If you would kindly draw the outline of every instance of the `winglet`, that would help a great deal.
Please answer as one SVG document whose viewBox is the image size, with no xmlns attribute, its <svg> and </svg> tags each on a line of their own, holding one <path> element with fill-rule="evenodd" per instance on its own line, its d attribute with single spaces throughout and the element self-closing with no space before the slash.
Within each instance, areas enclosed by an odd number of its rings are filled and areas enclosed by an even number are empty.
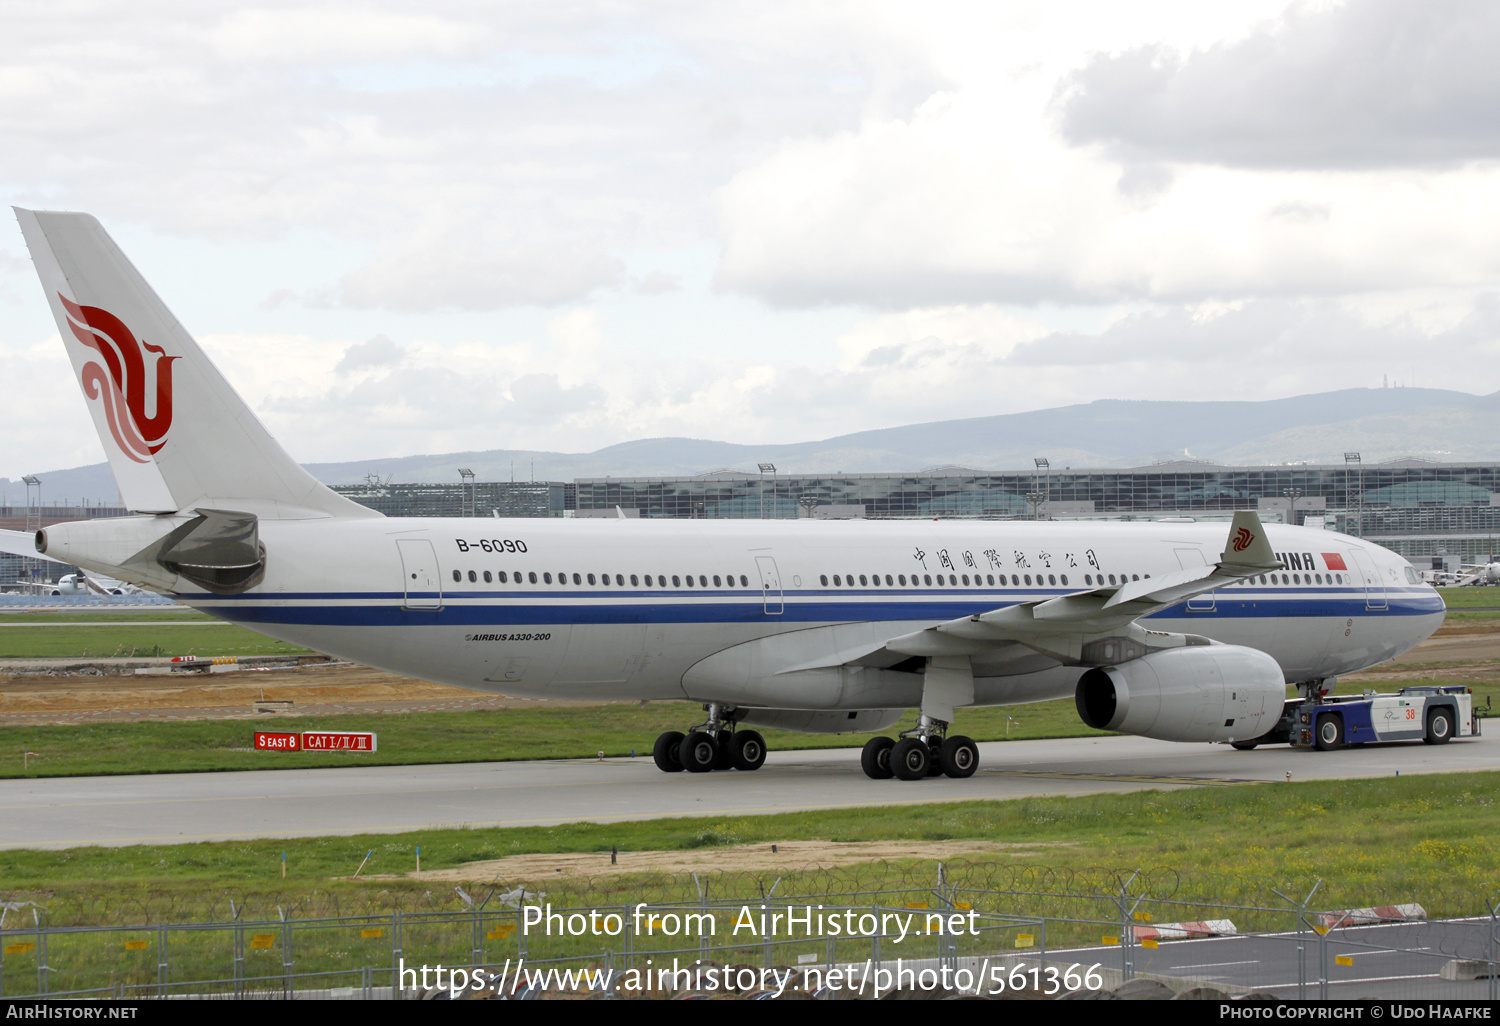
<svg viewBox="0 0 1500 1026">
<path fill-rule="evenodd" d="M 1247 510 L 1235 511 L 1224 551 L 1219 565 L 1229 567 L 1254 567 L 1262 569 L 1280 568 L 1280 563 L 1272 550 L 1264 528 L 1256 512 Z"/>
</svg>

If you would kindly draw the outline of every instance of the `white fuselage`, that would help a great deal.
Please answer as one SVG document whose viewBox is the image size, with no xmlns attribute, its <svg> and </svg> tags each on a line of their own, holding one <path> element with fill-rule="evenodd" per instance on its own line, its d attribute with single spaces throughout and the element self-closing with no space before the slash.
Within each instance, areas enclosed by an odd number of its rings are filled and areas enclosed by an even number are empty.
<svg viewBox="0 0 1500 1026">
<path fill-rule="evenodd" d="M 187 585 L 182 600 L 268 635 L 398 673 L 481 691 L 556 698 L 717 700 L 780 708 L 871 708 L 920 702 L 921 674 L 911 673 L 911 692 L 801 691 L 793 679 L 773 694 L 710 694 L 684 683 L 696 663 L 733 646 L 778 635 L 803 659 L 857 650 L 938 622 L 1216 562 L 1225 543 L 1225 525 L 1180 523 L 929 521 L 701 521 L 334 518 L 260 523 L 267 564 L 263 581 L 241 595 L 209 595 Z M 1388 660 L 1426 639 L 1443 621 L 1445 606 L 1431 586 L 1410 580 L 1405 560 L 1377 546 L 1334 532 L 1271 525 L 1268 540 L 1289 566 L 1168 608 L 1141 621 L 1150 629 L 1198 635 L 1270 653 L 1291 682 L 1336 676 Z M 974 660 L 976 704 L 1005 704 L 1071 695 L 1080 672 L 1019 645 L 1007 645 Z"/>
</svg>

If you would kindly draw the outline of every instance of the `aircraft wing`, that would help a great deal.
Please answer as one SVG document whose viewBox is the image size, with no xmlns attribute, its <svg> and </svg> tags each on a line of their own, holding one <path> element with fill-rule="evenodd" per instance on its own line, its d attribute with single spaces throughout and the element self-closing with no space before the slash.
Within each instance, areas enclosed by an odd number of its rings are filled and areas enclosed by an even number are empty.
<svg viewBox="0 0 1500 1026">
<path fill-rule="evenodd" d="M 866 664 L 891 656 L 922 657 L 977 655 L 996 646 L 1017 643 L 1069 663 L 1116 662 L 1152 649 L 1185 643 L 1185 637 L 1147 631 L 1134 621 L 1192 597 L 1260 573 L 1281 569 L 1255 511 L 1240 511 L 1235 513 L 1220 562 L 1156 577 L 1020 604 L 956 619 L 892 639 L 856 660 Z M 1140 651 L 1130 655 L 1131 647 L 1140 645 Z"/>
</svg>

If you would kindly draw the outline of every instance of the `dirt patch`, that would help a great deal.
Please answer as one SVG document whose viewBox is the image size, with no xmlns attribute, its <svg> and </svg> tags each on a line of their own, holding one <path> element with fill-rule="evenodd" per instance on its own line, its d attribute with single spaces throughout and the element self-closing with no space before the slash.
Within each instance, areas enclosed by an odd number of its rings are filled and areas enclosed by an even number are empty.
<svg viewBox="0 0 1500 1026">
<path fill-rule="evenodd" d="M 73 676 L 47 675 L 0 677 L 0 724 L 28 724 L 130 721 L 144 719 L 206 719 L 239 718 L 277 719 L 282 713 L 257 713 L 258 703 L 292 703 L 285 711 L 303 715 L 342 712 L 419 711 L 439 709 L 491 709 L 576 704 L 564 702 L 513 698 L 434 684 L 360 666 L 330 666 L 247 671 L 219 674 L 195 673 L 169 677 L 133 675 Z"/>
<path fill-rule="evenodd" d="M 613 865 L 610 852 L 531 854 L 470 863 L 449 869 L 362 877 L 367 879 L 469 882 L 510 882 L 541 883 L 550 879 L 656 872 L 664 873 L 822 870 L 877 861 L 953 859 L 960 856 L 993 855 L 1027 856 L 1072 842 L 995 842 L 966 840 L 933 842 L 911 841 L 852 842 L 790 841 L 773 843 L 673 851 L 621 852 Z"/>
</svg>

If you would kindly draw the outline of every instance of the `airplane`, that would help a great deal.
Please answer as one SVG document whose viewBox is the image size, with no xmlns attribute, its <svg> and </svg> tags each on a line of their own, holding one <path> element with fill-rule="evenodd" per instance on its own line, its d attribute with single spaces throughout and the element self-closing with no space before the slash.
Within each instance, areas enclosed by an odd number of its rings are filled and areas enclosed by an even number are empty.
<svg viewBox="0 0 1500 1026">
<path fill-rule="evenodd" d="M 520 696 L 605 700 L 689 700 L 704 707 L 705 719 L 657 737 L 652 758 L 663 772 L 760 769 L 767 752 L 759 727 L 819 733 L 883 732 L 915 707 L 916 726 L 866 743 L 860 765 L 871 778 L 970 777 L 980 761 L 976 743 L 954 729 L 961 709 L 1072 697 L 1084 723 L 1108 730 L 1182 742 L 1245 742 L 1270 732 L 1282 714 L 1288 684 L 1315 698 L 1339 676 L 1393 658 L 1429 637 L 1446 615 L 1443 600 L 1395 553 L 1354 537 L 1292 526 L 1264 526 L 1253 511 L 1237 511 L 1229 524 L 1098 522 L 387 518 L 325 488 L 282 449 L 93 216 L 15 208 L 19 223 L 125 503 L 135 516 L 50 525 L 36 535 L 35 550 L 163 594 L 263 634 L 381 669 L 463 688 Z"/>
<path fill-rule="evenodd" d="M 70 595 L 111 595 L 140 594 L 142 590 L 134 585 L 111 578 L 77 572 L 62 575 L 55 581 L 18 581 L 7 584 L 8 588 L 17 588 L 43 595 L 57 596 Z M 41 555 L 35 551 L 32 537 L 22 532 L 0 529 L 0 550 L 43 560 L 63 566 L 69 565 Z"/>
</svg>

